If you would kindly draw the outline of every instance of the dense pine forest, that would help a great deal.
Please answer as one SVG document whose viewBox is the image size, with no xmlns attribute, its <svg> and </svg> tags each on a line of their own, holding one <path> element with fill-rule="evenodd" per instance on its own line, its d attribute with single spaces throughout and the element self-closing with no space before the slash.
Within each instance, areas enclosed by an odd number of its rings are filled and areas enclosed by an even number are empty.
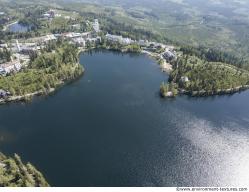
<svg viewBox="0 0 249 192">
<path fill-rule="evenodd" d="M 179 89 L 193 96 L 202 96 L 218 94 L 233 93 L 242 90 L 247 89 L 249 84 L 249 72 L 246 70 L 235 65 L 219 62 L 219 59 L 215 62 L 204 59 L 200 59 L 199 57 L 187 55 L 184 54 L 183 56 L 172 62 L 173 66 L 173 70 L 170 74 L 169 81 L 171 83 L 175 83 Z M 187 81 L 183 80 L 187 77 Z"/>
<path fill-rule="evenodd" d="M 41 173 L 31 164 L 30 163 L 24 164 L 21 159 L 16 153 L 13 158 L 7 157 L 1 153 L 0 154 L 0 187 L 48 187 L 49 185 Z"/>
</svg>

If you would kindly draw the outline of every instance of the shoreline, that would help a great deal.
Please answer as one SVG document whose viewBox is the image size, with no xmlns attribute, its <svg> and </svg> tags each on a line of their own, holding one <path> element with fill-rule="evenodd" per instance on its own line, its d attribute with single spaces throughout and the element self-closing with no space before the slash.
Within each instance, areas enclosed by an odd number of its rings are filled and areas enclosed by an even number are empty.
<svg viewBox="0 0 249 192">
<path fill-rule="evenodd" d="M 188 95 L 194 97 L 205 97 L 212 96 L 223 95 L 227 95 L 237 93 L 248 90 L 249 89 L 249 85 L 243 85 L 245 86 L 240 86 L 233 88 L 223 90 L 219 90 L 215 92 L 213 91 L 214 92 L 206 91 L 191 91 L 193 92 L 188 91 L 180 90 L 180 94 L 183 94 Z"/>
<path fill-rule="evenodd" d="M 45 92 L 43 90 L 39 90 L 35 92 L 26 94 L 25 95 L 11 96 L 5 99 L 0 99 L 0 105 L 13 102 L 26 101 L 32 100 L 33 97 L 37 96 L 48 95 L 54 92 L 59 88 L 64 85 L 77 79 L 84 74 L 84 69 L 82 73 L 77 77 L 74 79 L 67 81 L 60 80 L 62 81 L 55 86 L 57 87 L 51 88 Z M 247 90 L 249 89 L 249 85 L 244 85 L 246 86 L 241 86 L 234 88 L 223 90 L 219 90 L 215 92 L 209 91 L 187 91 L 182 89 L 178 89 L 178 94 L 176 95 L 187 95 L 193 97 L 206 97 L 218 95 L 227 95 L 236 93 Z M 140 54 L 144 54 L 150 57 L 156 61 L 160 66 L 162 72 L 166 72 L 169 75 L 172 70 L 172 65 L 166 62 L 166 60 L 162 58 L 160 54 L 144 50 L 140 50 L 142 51 L 138 53 Z M 88 48 L 79 47 L 78 50 L 78 55 L 85 52 L 98 49 L 100 49 L 96 47 Z M 114 50 L 123 53 L 128 53 L 131 51 L 125 50 Z M 164 94 L 160 96 L 164 98 L 170 98 L 173 96 L 168 96 Z M 111 51 L 115 51 L 110 48 L 99 48 L 101 49 Z M 160 64 L 160 60 L 164 62 Z M 80 66 L 80 63 L 76 64 Z"/>
<path fill-rule="evenodd" d="M 43 90 L 39 90 L 32 93 L 29 93 L 24 95 L 10 96 L 5 99 L 0 99 L 0 105 L 3 105 L 8 103 L 21 102 L 21 101 L 26 102 L 31 100 L 36 96 L 40 96 L 45 95 L 43 96 L 49 95 L 53 93 L 60 88 L 68 83 L 75 81 L 84 74 L 84 67 L 83 70 L 81 74 L 75 78 L 70 80 L 60 80 L 60 81 L 55 87 L 48 89 L 44 92 Z M 77 65 L 80 65 L 80 63 L 77 63 Z"/>
<path fill-rule="evenodd" d="M 178 91 L 177 95 L 173 96 L 172 97 L 171 91 L 170 91 L 166 93 L 162 93 L 160 90 L 160 94 L 162 98 L 169 98 L 176 97 L 178 95 L 184 95 L 192 97 L 207 97 L 218 96 L 231 95 L 237 93 L 239 93 L 245 91 L 249 89 L 249 85 L 243 85 L 245 86 L 240 86 L 233 88 L 223 90 L 213 91 L 204 91 L 206 90 L 200 91 L 187 91 L 183 89 L 177 89 Z"/>
<path fill-rule="evenodd" d="M 159 56 L 161 55 L 157 53 L 153 53 L 149 51 L 143 50 L 140 52 L 143 53 L 156 60 L 157 63 L 159 64 L 162 71 L 163 72 L 170 73 L 173 69 L 172 70 L 172 66 L 169 62 L 168 64 L 167 61 Z M 158 59 L 159 60 L 162 59 L 163 61 L 163 63 L 159 63 Z"/>
<path fill-rule="evenodd" d="M 0 99 L 0 105 L 3 104 L 15 102 L 24 101 L 29 101 L 27 100 L 31 99 L 36 96 L 47 95 L 48 95 L 56 91 L 57 88 L 50 88 L 45 94 L 43 90 L 42 92 L 42 90 L 31 93 L 25 94 L 26 95 L 16 96 L 12 96 L 5 99 Z M 65 84 L 63 83 L 59 84 L 57 85 L 59 86 Z"/>
<path fill-rule="evenodd" d="M 172 65 L 165 60 L 165 59 L 160 57 L 160 54 L 151 52 L 150 51 L 142 50 L 140 51 L 142 52 L 134 52 L 122 49 L 123 50 L 114 50 L 108 47 L 104 48 L 100 48 L 94 47 L 90 49 L 82 48 L 84 47 L 79 47 L 79 55 L 82 51 L 83 53 L 91 50 L 101 49 L 111 51 L 117 51 L 121 53 L 133 53 L 144 54 L 148 56 L 154 60 L 155 60 L 156 63 L 159 64 L 160 68 L 161 68 L 162 72 L 165 72 L 169 74 L 173 69 L 172 70 Z M 159 61 L 160 59 L 163 60 L 163 63 L 160 63 Z"/>
</svg>

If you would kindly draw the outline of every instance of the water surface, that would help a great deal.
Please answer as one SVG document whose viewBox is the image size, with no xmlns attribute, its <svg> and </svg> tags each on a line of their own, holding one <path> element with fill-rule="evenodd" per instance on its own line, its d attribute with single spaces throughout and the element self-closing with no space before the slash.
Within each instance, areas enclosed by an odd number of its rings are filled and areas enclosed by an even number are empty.
<svg viewBox="0 0 249 192">
<path fill-rule="evenodd" d="M 9 27 L 9 31 L 17 33 L 26 32 L 32 27 L 24 25 L 17 23 L 13 23 L 15 24 L 11 24 Z"/>
<path fill-rule="evenodd" d="M 145 55 L 121 54 L 103 51 L 90 54 L 81 54 L 80 59 L 86 70 L 85 75 L 79 80 L 60 89 L 55 95 L 45 98 L 39 98 L 30 104 L 13 104 L 0 106 L 0 148 L 2 152 L 10 155 L 14 153 L 20 154 L 24 160 L 32 162 L 45 176 L 51 185 L 56 186 L 238 186 L 249 185 L 249 91 L 229 96 L 198 98 L 191 98 L 184 96 L 166 100 L 160 98 L 158 94 L 159 86 L 162 81 L 167 79 L 167 75 L 161 72 L 157 64 Z"/>
</svg>

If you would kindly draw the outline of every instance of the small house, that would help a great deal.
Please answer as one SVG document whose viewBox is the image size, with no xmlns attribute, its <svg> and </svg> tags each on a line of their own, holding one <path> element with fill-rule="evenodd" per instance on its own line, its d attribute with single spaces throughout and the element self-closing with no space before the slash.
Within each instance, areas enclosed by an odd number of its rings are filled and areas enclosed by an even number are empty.
<svg viewBox="0 0 249 192">
<path fill-rule="evenodd" d="M 175 52 L 174 54 L 172 51 L 168 50 L 163 53 L 163 57 L 168 61 L 170 61 L 176 58 Z"/>
<path fill-rule="evenodd" d="M 1 75 L 5 75 L 10 73 L 12 72 L 16 72 L 20 71 L 22 67 L 19 61 L 17 60 L 15 61 L 13 61 L 5 63 L 0 65 L 0 73 Z"/>
<path fill-rule="evenodd" d="M 86 43 L 84 39 L 81 37 L 77 37 L 79 38 L 73 38 L 72 41 L 74 43 L 78 46 L 80 46 L 85 47 Z"/>
<path fill-rule="evenodd" d="M 10 94 L 11 93 L 2 89 L 0 89 L 0 98 L 5 98 L 9 96 Z"/>
</svg>

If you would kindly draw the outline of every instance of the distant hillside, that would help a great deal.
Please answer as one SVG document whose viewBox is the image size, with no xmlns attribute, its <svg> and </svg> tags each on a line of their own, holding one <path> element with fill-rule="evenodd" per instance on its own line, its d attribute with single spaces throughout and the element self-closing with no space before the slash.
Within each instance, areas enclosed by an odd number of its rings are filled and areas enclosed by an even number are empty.
<svg viewBox="0 0 249 192">
<path fill-rule="evenodd" d="M 76 11 L 85 17 L 89 16 L 99 18 L 101 23 L 101 27 L 109 26 L 106 20 L 123 25 L 132 25 L 134 28 L 143 29 L 147 31 L 152 31 L 157 34 L 168 40 L 167 42 L 174 42 L 179 45 L 187 45 L 197 47 L 203 47 L 210 48 L 229 53 L 237 56 L 249 61 L 249 1 L 245 0 L 157 0 L 153 1 L 149 0 L 34 0 L 30 1 L 26 0 L 0 0 L 0 11 L 6 7 L 2 2 L 8 2 L 10 7 L 17 7 L 29 5 L 36 5 L 38 4 L 52 8 L 65 8 L 71 11 Z"/>
<path fill-rule="evenodd" d="M 163 35 L 181 44 L 185 44 L 195 46 L 204 46 L 234 53 L 240 56 L 249 58 L 249 40 L 248 36 L 249 26 L 249 1 L 245 0 L 164 0 L 157 0 L 153 1 L 149 0 L 62 0 L 53 0 L 59 4 L 63 1 L 68 7 L 73 6 L 76 2 L 78 10 L 81 7 L 88 7 L 82 3 L 98 4 L 104 6 L 108 11 L 112 10 L 112 18 L 118 21 L 127 23 L 128 22 L 133 23 L 138 27 L 142 27 L 159 32 Z M 93 11 L 95 10 L 89 9 L 87 11 Z M 97 12 L 100 9 L 96 9 Z"/>
</svg>

